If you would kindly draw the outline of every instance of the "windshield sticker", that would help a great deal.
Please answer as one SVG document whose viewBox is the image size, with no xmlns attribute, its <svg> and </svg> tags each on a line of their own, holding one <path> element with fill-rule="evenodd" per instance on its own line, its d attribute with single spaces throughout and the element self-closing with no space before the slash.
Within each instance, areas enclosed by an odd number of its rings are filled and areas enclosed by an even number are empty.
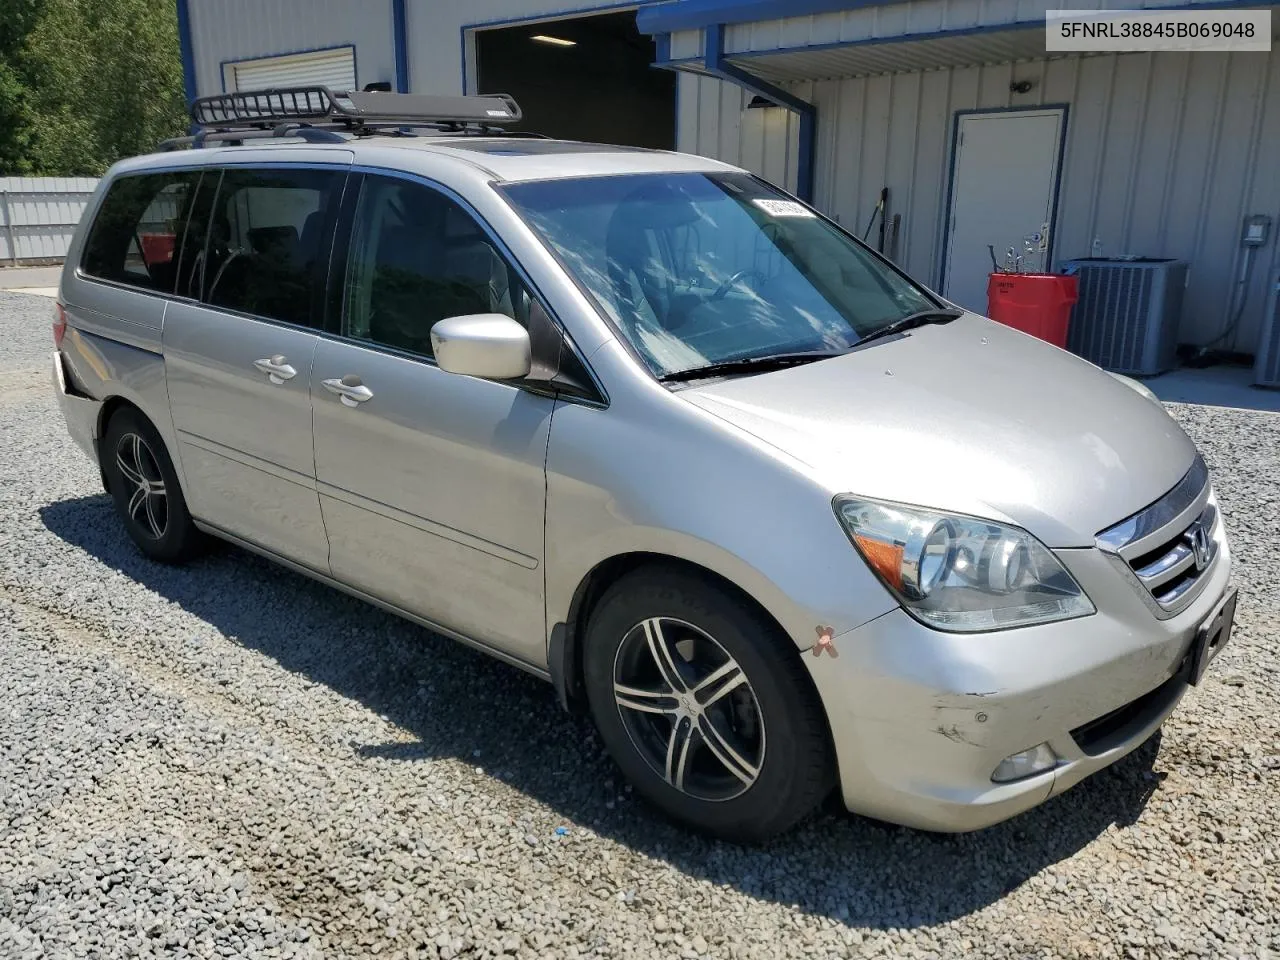
<svg viewBox="0 0 1280 960">
<path fill-rule="evenodd" d="M 752 200 L 755 205 L 771 215 L 777 217 L 797 217 L 814 218 L 814 213 L 797 201 L 757 198 Z"/>
</svg>

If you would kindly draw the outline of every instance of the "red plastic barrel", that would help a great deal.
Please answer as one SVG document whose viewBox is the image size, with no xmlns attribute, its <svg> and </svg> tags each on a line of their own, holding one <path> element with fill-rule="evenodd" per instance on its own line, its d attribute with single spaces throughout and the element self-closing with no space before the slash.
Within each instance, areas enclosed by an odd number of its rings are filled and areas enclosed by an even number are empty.
<svg viewBox="0 0 1280 960">
<path fill-rule="evenodd" d="M 994 273 L 989 276 L 987 315 L 992 319 L 1037 337 L 1062 348 L 1066 347 L 1071 310 L 1078 298 L 1078 277 L 1052 274 L 1014 274 Z"/>
<path fill-rule="evenodd" d="M 145 233 L 140 236 L 143 259 L 148 266 L 170 262 L 173 258 L 176 244 L 176 238 L 175 234 Z"/>
</svg>

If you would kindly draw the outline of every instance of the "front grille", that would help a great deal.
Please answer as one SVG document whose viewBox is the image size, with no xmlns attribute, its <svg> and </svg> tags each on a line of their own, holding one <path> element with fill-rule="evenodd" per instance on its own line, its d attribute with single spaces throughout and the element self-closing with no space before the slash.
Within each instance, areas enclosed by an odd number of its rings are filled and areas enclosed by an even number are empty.
<svg viewBox="0 0 1280 960">
<path fill-rule="evenodd" d="M 1214 532 L 1217 521 L 1217 509 L 1209 502 L 1210 488 L 1207 467 L 1198 456 L 1191 469 L 1170 492 L 1143 510 L 1099 534 L 1096 545 L 1108 554 L 1149 601 L 1155 613 L 1162 618 L 1173 615 L 1194 599 L 1199 585 L 1217 557 L 1218 547 Z"/>
<path fill-rule="evenodd" d="M 1162 607 L 1176 606 L 1178 600 L 1189 592 L 1211 563 L 1217 549 L 1211 535 L 1216 521 L 1216 509 L 1210 504 L 1192 524 L 1168 541 L 1130 561 L 1130 567 L 1141 583 Z M 1202 553 L 1197 560 L 1196 537 L 1203 537 Z"/>
</svg>

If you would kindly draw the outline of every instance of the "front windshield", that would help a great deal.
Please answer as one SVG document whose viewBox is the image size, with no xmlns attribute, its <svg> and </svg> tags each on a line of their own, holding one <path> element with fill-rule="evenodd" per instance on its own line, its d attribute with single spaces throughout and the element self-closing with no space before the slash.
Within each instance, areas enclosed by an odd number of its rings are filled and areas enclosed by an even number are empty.
<svg viewBox="0 0 1280 960">
<path fill-rule="evenodd" d="M 800 204 L 746 174 L 664 173 L 541 181 L 504 186 L 506 196 L 659 377 L 729 361 L 786 354 L 843 352 L 888 322 L 938 307 L 925 293 L 850 238 Z"/>
</svg>

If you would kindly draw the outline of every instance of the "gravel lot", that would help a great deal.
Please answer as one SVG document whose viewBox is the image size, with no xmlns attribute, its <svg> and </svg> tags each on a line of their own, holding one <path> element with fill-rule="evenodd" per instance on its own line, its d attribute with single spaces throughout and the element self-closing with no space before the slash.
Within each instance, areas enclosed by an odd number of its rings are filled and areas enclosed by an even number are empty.
<svg viewBox="0 0 1280 960">
<path fill-rule="evenodd" d="M 1157 738 L 1125 761 L 1027 815 L 975 835 L 943 838 L 829 813 L 765 848 L 748 850 L 695 838 L 661 821 L 623 788 L 585 721 L 562 714 L 541 682 L 244 553 L 225 547 L 183 570 L 145 562 L 125 538 L 92 466 L 67 437 L 48 384 L 49 300 L 0 293 L 0 659 L 0 957 L 125 956 L 727 957 L 946 956 L 1280 956 L 1280 630 L 1280 416 L 1191 406 L 1174 410 L 1210 458 L 1235 548 L 1243 595 L 1234 642 Z"/>
</svg>

